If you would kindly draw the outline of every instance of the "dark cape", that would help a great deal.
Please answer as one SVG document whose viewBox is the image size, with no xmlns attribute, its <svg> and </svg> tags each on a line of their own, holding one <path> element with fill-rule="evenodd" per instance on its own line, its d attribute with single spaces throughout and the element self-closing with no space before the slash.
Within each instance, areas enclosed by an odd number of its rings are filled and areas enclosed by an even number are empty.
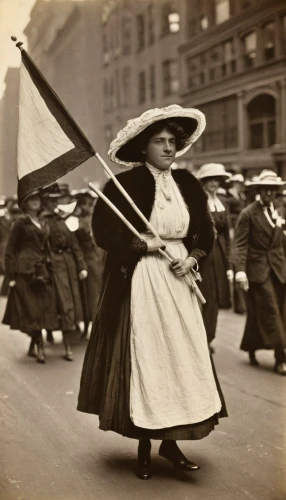
<svg viewBox="0 0 286 500">
<path fill-rule="evenodd" d="M 147 251 L 146 242 L 134 236 L 104 202 L 99 200 L 94 210 L 92 226 L 96 243 L 107 252 L 107 257 L 97 314 L 84 360 L 78 402 L 78 411 L 99 415 L 101 430 L 111 430 L 128 437 L 138 439 L 144 438 L 159 439 L 199 439 L 207 436 L 218 422 L 218 417 L 227 416 L 224 400 L 214 371 L 222 404 L 221 412 L 200 423 L 155 430 L 143 429 L 135 426 L 131 421 L 129 405 L 131 365 L 130 348 L 130 319 L 131 281 L 136 264 Z M 189 253 L 198 260 L 210 252 L 214 239 L 213 221 L 208 210 L 206 197 L 199 182 L 185 170 L 177 170 L 172 172 L 173 177 L 179 187 L 190 214 L 190 225 L 184 243 Z M 155 197 L 155 181 L 153 176 L 144 165 L 118 175 L 118 179 L 145 216 L 150 219 Z M 147 232 L 144 224 L 111 181 L 105 185 L 104 193 L 136 228 L 140 233 Z"/>
</svg>

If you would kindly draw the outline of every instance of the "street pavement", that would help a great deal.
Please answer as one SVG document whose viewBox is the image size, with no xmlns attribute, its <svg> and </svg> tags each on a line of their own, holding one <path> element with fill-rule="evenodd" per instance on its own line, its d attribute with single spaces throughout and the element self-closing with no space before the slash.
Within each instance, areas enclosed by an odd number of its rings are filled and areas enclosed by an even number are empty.
<svg viewBox="0 0 286 500">
<path fill-rule="evenodd" d="M 158 455 L 159 442 L 152 442 L 153 479 L 141 482 L 135 475 L 137 442 L 112 433 L 98 430 L 98 417 L 77 412 L 76 405 L 82 364 L 86 343 L 74 346 L 75 361 L 71 364 L 62 359 L 63 349 L 60 332 L 56 332 L 56 345 L 47 349 L 47 364 L 41 365 L 26 356 L 29 340 L 25 334 L 9 330 L 6 326 L 0 325 L 0 359 L 1 373 L 0 396 L 0 500 L 7 500 L 230 500 L 286 500 L 286 494 L 286 378 L 273 373 L 273 352 L 259 351 L 258 358 L 261 364 L 258 368 L 250 367 L 245 353 L 238 351 L 245 318 L 228 311 L 221 311 L 219 321 L 214 359 L 219 377 L 227 402 L 229 418 L 223 419 L 210 436 L 200 441 L 181 442 L 180 447 L 189 459 L 199 464 L 202 468 L 194 473 L 180 472 Z M 0 313 L 2 317 L 6 299 L 1 298 Z"/>
</svg>

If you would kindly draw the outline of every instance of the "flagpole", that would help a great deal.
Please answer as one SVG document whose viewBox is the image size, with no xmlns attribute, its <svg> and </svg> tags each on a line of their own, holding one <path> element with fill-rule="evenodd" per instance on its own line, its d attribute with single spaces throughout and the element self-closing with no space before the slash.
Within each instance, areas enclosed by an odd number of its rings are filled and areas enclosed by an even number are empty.
<svg viewBox="0 0 286 500">
<path fill-rule="evenodd" d="M 118 216 L 130 230 L 134 235 L 141 239 L 143 239 L 141 235 L 137 230 L 126 218 L 112 202 L 109 198 L 104 195 L 93 183 L 89 182 L 89 186 Z M 196 295 L 203 305 L 207 302 L 205 299 L 197 285 L 192 275 L 189 273 L 183 277 L 191 289 Z M 171 264 L 174 259 L 166 252 L 167 251 L 160 248 L 158 251 L 161 255 L 168 259 Z"/>
</svg>

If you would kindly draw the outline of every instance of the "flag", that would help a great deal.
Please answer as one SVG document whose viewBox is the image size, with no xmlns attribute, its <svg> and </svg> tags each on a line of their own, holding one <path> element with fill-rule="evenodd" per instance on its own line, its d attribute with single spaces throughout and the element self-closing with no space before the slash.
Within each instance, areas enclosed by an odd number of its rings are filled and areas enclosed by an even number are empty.
<svg viewBox="0 0 286 500">
<path fill-rule="evenodd" d="M 22 49 L 21 56 L 19 106 L 18 152 L 17 159 L 18 183 L 18 197 L 21 201 L 25 196 L 36 189 L 47 186 L 78 166 L 89 158 L 95 155 L 95 150 L 57 96 L 26 51 Z"/>
</svg>

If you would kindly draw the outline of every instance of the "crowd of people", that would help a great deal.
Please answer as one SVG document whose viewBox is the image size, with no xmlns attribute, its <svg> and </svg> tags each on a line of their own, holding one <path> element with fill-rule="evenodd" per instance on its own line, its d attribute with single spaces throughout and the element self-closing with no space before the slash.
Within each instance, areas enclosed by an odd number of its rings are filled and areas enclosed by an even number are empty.
<svg viewBox="0 0 286 500">
<path fill-rule="evenodd" d="M 248 352 L 250 365 L 257 366 L 256 350 L 271 348 L 274 352 L 274 372 L 286 376 L 286 260 L 285 183 L 273 170 L 265 170 L 247 182 L 240 173 L 229 173 L 221 163 L 203 164 L 195 175 L 174 166 L 176 157 L 187 151 L 205 128 L 204 116 L 199 110 L 172 105 L 166 108 L 149 110 L 127 124 L 111 144 L 109 155 L 112 161 L 132 168 L 116 176 L 122 189 L 109 180 L 103 192 L 117 208 L 117 216 L 102 198 L 97 201 L 90 190 L 70 192 L 68 184 L 54 183 L 47 187 L 32 191 L 19 201 L 2 197 L 0 211 L 0 272 L 4 277 L 0 294 L 8 296 L 3 323 L 28 335 L 30 339 L 28 354 L 40 363 L 46 363 L 43 330 L 52 344 L 54 330 L 62 330 L 66 361 L 73 361 L 72 338 L 75 331 L 84 338 L 93 324 L 84 360 L 77 410 L 99 415 L 100 428 L 139 440 L 137 476 L 141 479 L 151 478 L 151 439 L 163 440 L 158 453 L 182 470 L 195 471 L 200 467 L 186 458 L 177 445 L 176 440 L 200 439 L 208 435 L 228 412 L 212 360 L 219 310 L 233 308 L 236 313 L 248 314 L 240 349 Z M 200 304 L 195 294 L 194 276 L 205 300 Z M 129 222 L 129 228 L 124 224 L 124 216 Z"/>
<path fill-rule="evenodd" d="M 104 259 L 104 253 L 95 244 L 91 236 L 90 225 L 95 199 L 91 190 L 86 190 L 70 193 L 68 185 L 55 183 L 47 188 L 33 191 L 22 200 L 18 206 L 16 197 L 9 199 L 2 198 L 2 213 L 0 218 L 1 258 L 0 272 L 5 275 L 0 293 L 8 297 L 3 323 L 9 325 L 11 329 L 20 330 L 31 337 L 28 354 L 40 363 L 46 363 L 46 356 L 43 339 L 43 331 L 46 331 L 47 342 L 54 343 L 53 331 L 62 330 L 65 349 L 64 359 L 73 361 L 72 342 L 72 335 L 77 332 L 80 337 L 88 334 L 90 324 L 94 319 L 98 300 Z M 81 332 L 80 324 L 84 325 Z"/>
</svg>

